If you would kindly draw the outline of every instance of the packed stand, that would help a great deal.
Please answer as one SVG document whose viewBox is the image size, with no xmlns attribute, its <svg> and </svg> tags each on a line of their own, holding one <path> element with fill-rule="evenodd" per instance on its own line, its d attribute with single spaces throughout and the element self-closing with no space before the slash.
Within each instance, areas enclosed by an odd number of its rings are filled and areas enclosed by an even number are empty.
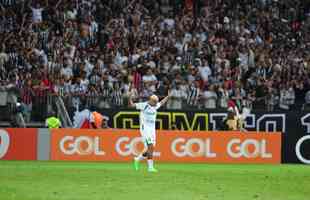
<svg viewBox="0 0 310 200">
<path fill-rule="evenodd" d="M 108 0 L 62 0 L 58 1 L 0 0 L 0 54 L 1 88 L 19 88 L 21 100 L 27 113 L 31 113 L 32 107 L 48 102 L 48 96 L 59 95 L 64 99 L 68 106 L 74 109 L 79 106 L 80 102 L 86 100 L 88 105 L 103 108 L 126 107 L 128 95 L 134 95 L 135 100 L 144 100 L 154 93 L 162 97 L 170 90 L 172 96 L 167 105 L 168 109 L 199 108 L 213 109 L 218 108 L 226 109 L 230 101 L 234 101 L 238 107 L 246 106 L 255 109 L 265 109 L 269 111 L 302 109 L 310 103 L 310 47 L 310 2 L 303 0 L 183 0 Z"/>
</svg>

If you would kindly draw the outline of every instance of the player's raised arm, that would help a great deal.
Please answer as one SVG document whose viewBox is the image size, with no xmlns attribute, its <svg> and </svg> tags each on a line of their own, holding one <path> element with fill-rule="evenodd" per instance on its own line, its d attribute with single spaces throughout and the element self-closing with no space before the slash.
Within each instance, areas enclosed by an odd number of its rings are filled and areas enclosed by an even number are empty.
<svg viewBox="0 0 310 200">
<path fill-rule="evenodd" d="M 170 91 L 168 91 L 168 96 L 167 96 L 164 98 L 159 102 L 161 106 L 163 105 L 169 100 L 170 96 Z"/>
</svg>

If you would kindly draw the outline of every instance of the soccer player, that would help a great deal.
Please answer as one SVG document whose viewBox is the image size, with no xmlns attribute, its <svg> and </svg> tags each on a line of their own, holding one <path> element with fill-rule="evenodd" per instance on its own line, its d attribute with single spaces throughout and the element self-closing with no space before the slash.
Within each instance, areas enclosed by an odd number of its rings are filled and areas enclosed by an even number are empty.
<svg viewBox="0 0 310 200">
<path fill-rule="evenodd" d="M 159 102 L 158 96 L 154 95 L 150 96 L 149 100 L 146 102 L 137 103 L 133 103 L 133 102 L 130 94 L 129 102 L 129 106 L 134 107 L 138 110 L 140 110 L 140 133 L 146 146 L 147 146 L 147 151 L 141 154 L 134 158 L 134 164 L 135 170 L 139 170 L 139 166 L 140 162 L 146 158 L 147 158 L 148 170 L 150 172 L 156 172 L 158 171 L 154 168 L 153 155 L 154 147 L 156 143 L 156 135 L 155 131 L 156 127 L 155 125 L 156 121 L 156 117 L 157 111 L 160 107 L 168 101 L 170 94 L 169 92 L 168 96 L 163 99 Z"/>
</svg>

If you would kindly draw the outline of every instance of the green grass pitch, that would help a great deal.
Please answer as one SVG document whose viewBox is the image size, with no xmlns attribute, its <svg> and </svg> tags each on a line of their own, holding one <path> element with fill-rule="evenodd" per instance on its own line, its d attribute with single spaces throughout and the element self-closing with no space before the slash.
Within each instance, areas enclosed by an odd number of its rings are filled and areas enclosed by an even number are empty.
<svg viewBox="0 0 310 200">
<path fill-rule="evenodd" d="M 131 163 L 106 163 L 50 162 L 6 161 L 0 161 L 0 200 L 227 200 L 310 200 L 310 167 L 299 165 L 221 165 L 199 164 L 167 164 L 159 163 L 156 166 L 160 172 L 156 174 L 151 174 L 146 171 L 146 165 L 142 165 L 141 171 L 138 172 L 134 171 Z"/>
</svg>

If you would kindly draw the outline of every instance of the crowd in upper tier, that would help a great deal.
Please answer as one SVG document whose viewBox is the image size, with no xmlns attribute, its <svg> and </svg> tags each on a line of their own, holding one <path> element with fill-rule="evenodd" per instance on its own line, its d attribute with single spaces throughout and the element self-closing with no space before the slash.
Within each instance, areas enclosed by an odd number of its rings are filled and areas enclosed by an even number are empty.
<svg viewBox="0 0 310 200">
<path fill-rule="evenodd" d="M 170 109 L 197 108 L 227 108 L 231 99 L 239 108 L 246 106 L 255 109 L 265 109 L 269 111 L 280 109 L 288 110 L 300 109 L 310 101 L 310 23 L 310 0 L 131 0 L 0 0 L 0 83 L 2 87 L 17 87 L 20 92 L 20 97 L 27 110 L 31 111 L 38 97 L 48 94 L 61 95 L 72 108 L 80 104 L 82 98 L 86 98 L 88 103 L 101 108 L 120 107 L 127 106 L 128 93 L 134 94 L 135 100 L 144 100 L 153 93 L 163 98 L 171 90 L 171 97 L 166 107 Z"/>
</svg>

